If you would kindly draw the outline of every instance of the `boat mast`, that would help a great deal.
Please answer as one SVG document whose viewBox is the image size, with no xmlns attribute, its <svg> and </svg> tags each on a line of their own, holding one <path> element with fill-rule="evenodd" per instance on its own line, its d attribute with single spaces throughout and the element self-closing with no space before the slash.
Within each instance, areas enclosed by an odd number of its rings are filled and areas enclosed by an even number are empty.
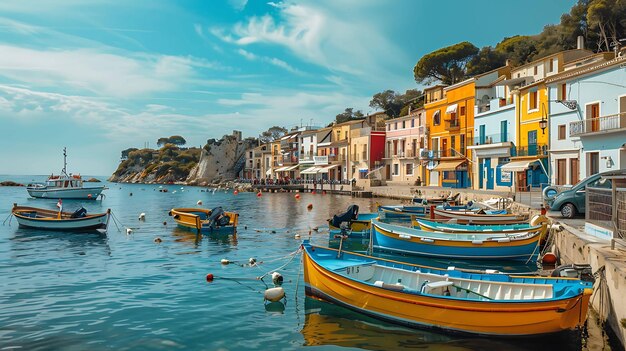
<svg viewBox="0 0 626 351">
<path fill-rule="evenodd" d="M 66 152 L 66 148 L 65 146 L 63 150 L 64 162 L 64 166 L 62 170 L 62 173 L 67 176 L 66 169 L 66 164 L 67 166 L 66 160 L 66 156 L 67 156 Z"/>
</svg>

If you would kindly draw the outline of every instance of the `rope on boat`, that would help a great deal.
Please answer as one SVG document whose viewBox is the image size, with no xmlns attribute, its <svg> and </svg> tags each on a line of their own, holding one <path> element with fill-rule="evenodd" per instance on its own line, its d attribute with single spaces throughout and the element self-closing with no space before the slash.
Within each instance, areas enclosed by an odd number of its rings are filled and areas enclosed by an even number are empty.
<svg viewBox="0 0 626 351">
<path fill-rule="evenodd" d="M 260 276 L 259 278 L 261 281 L 265 277 L 273 272 L 276 272 L 281 270 L 291 263 L 296 256 L 300 253 L 302 252 L 302 248 L 300 246 L 296 251 L 290 254 L 292 256 L 291 257 L 286 263 L 279 267 L 275 269 L 269 271 Z"/>
<path fill-rule="evenodd" d="M 9 226 L 11 225 L 11 221 L 13 216 L 13 213 L 10 213 L 7 217 L 3 222 L 3 227 L 7 221 L 8 219 L 9 221 Z"/>
</svg>

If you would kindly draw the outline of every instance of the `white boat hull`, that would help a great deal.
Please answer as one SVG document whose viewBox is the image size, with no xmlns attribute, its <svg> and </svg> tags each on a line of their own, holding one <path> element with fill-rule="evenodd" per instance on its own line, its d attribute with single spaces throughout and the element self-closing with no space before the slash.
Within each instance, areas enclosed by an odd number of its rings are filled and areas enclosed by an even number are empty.
<svg viewBox="0 0 626 351">
<path fill-rule="evenodd" d="M 26 218 L 22 216 L 16 216 L 16 219 L 21 227 L 50 230 L 82 230 L 91 229 L 106 228 L 110 214 L 106 213 L 105 215 L 89 218 L 82 218 L 58 220 L 44 219 Z"/>
<path fill-rule="evenodd" d="M 53 189 L 43 188 L 27 188 L 29 195 L 35 198 L 65 199 L 90 199 L 95 200 L 101 193 L 105 189 L 104 185 L 100 187 L 76 188 Z"/>
</svg>

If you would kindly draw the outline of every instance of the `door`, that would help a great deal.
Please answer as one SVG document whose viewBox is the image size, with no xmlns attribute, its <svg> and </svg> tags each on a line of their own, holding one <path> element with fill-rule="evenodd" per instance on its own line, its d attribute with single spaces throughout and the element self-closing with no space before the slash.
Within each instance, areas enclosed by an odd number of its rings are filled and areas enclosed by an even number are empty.
<svg viewBox="0 0 626 351">
<path fill-rule="evenodd" d="M 533 130 L 528 132 L 528 156 L 533 156 L 537 155 L 537 130 Z"/>
<path fill-rule="evenodd" d="M 485 129 L 485 125 L 480 125 L 479 128 L 479 143 L 480 145 L 485 144 L 486 140 Z"/>
<path fill-rule="evenodd" d="M 556 184 L 559 185 L 565 185 L 567 180 L 566 177 L 566 168 L 567 160 L 565 159 L 559 159 L 557 160 L 556 169 Z"/>
<path fill-rule="evenodd" d="M 478 176 L 478 188 L 481 189 L 483 188 L 483 183 L 484 165 L 484 159 L 479 159 Z"/>
<path fill-rule="evenodd" d="M 500 142 L 504 142 L 508 141 L 508 133 L 507 128 L 508 124 L 507 121 L 501 121 L 500 134 Z"/>
<path fill-rule="evenodd" d="M 388 163 L 385 167 L 385 178 L 386 180 L 390 180 L 391 178 L 391 167 Z"/>
<path fill-rule="evenodd" d="M 442 157 L 446 157 L 448 156 L 447 151 L 448 153 L 448 140 L 446 139 L 442 139 L 441 156 Z"/>
<path fill-rule="evenodd" d="M 570 184 L 573 185 L 577 184 L 579 181 L 579 159 L 575 158 L 574 159 L 570 159 Z"/>
<path fill-rule="evenodd" d="M 599 173 L 599 153 L 597 152 L 592 152 L 588 153 L 588 169 L 587 176 L 590 176 Z"/>
<path fill-rule="evenodd" d="M 587 106 L 587 111 L 588 115 L 587 118 L 591 120 L 591 132 L 595 132 L 600 130 L 599 115 L 599 103 L 595 103 Z"/>
<path fill-rule="evenodd" d="M 484 161 L 484 167 L 486 179 L 486 189 L 491 190 L 495 189 L 494 188 L 494 177 L 493 172 L 491 168 L 491 159 L 487 157 Z"/>
<path fill-rule="evenodd" d="M 526 171 L 518 171 L 520 172 L 516 172 L 516 184 L 519 192 L 527 191 L 528 187 L 527 186 L 527 182 Z"/>
</svg>

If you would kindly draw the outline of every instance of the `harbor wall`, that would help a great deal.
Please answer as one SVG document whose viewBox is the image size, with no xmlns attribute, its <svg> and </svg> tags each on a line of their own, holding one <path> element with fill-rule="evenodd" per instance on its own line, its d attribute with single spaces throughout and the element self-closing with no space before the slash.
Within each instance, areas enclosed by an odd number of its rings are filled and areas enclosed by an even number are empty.
<svg viewBox="0 0 626 351">
<path fill-rule="evenodd" d="M 596 273 L 596 282 L 594 286 L 594 293 L 590 301 L 592 307 L 598 314 L 601 321 L 613 331 L 623 346 L 626 345 L 626 292 L 620 290 L 626 290 L 626 248 L 617 246 L 612 250 L 610 242 L 597 239 L 583 233 L 577 229 L 565 224 L 560 224 L 566 229 L 556 234 L 554 243 L 561 264 L 582 263 L 590 264 L 594 273 Z"/>
</svg>

